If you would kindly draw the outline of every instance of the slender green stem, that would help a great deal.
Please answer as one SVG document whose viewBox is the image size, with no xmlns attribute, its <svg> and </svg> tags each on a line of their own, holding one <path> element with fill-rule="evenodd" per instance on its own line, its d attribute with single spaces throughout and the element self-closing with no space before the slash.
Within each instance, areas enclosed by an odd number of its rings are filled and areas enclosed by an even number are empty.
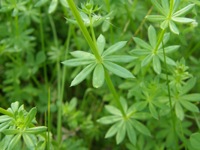
<svg viewBox="0 0 200 150">
<path fill-rule="evenodd" d="M 120 109 L 124 117 L 126 116 L 126 115 L 122 106 L 120 102 L 119 97 L 113 84 L 111 79 L 110 78 L 109 74 L 108 73 L 106 69 L 105 71 L 105 79 L 107 84 L 109 88 L 109 89 L 113 95 L 114 97 L 114 99 L 116 103 Z"/>
<path fill-rule="evenodd" d="M 102 62 L 102 59 L 95 44 L 92 39 L 88 31 L 83 22 L 79 13 L 73 0 L 67 0 L 70 8 L 73 14 L 76 19 L 76 21 L 77 21 L 80 28 L 82 32 L 90 47 L 97 60 L 100 62 Z"/>
<path fill-rule="evenodd" d="M 50 139 L 51 125 L 51 119 L 50 106 L 50 98 L 51 98 L 50 94 L 51 96 L 50 91 L 50 86 L 48 89 L 48 139 L 47 146 L 47 150 L 50 150 Z"/>
<path fill-rule="evenodd" d="M 60 63 L 60 59 L 58 56 L 56 64 L 57 80 L 57 106 L 58 110 L 57 119 L 57 141 L 59 145 L 60 145 L 62 137 L 62 133 L 61 129 L 62 125 L 62 106 L 61 91 L 61 70 Z M 53 34 L 54 40 L 54 44 L 55 42 L 56 47 L 58 47 L 58 43 L 57 32 L 55 26 L 55 24 L 51 16 L 52 15 L 49 15 L 49 19 L 51 26 Z"/>
<path fill-rule="evenodd" d="M 162 40 L 163 55 L 164 57 L 164 62 L 167 74 L 166 72 L 166 76 L 167 84 L 168 95 L 170 107 L 171 116 L 173 128 L 174 133 L 176 136 L 176 134 L 175 119 L 173 111 L 172 101 L 171 96 L 171 92 L 169 82 L 168 72 L 168 68 L 166 60 L 166 54 L 164 48 L 164 44 Z M 177 148 L 177 141 L 175 147 Z"/>
<path fill-rule="evenodd" d="M 171 18 L 173 12 L 174 0 L 170 0 L 170 9 L 169 16 L 167 17 Z"/>
<path fill-rule="evenodd" d="M 65 54 L 65 58 L 66 60 L 68 55 L 69 49 L 69 45 L 71 37 L 72 27 L 72 25 L 69 26 L 68 35 L 67 33 L 68 37 L 67 35 L 66 48 Z M 62 76 L 61 91 L 61 99 L 63 99 L 64 95 L 64 89 L 66 74 L 66 67 L 63 67 Z"/>
<path fill-rule="evenodd" d="M 43 20 L 41 12 L 40 15 L 40 33 L 41 47 L 42 51 L 45 52 L 44 36 L 43 24 Z M 47 71 L 46 62 L 44 62 L 43 68 L 44 76 L 45 83 L 47 86 L 48 80 Z"/>
</svg>

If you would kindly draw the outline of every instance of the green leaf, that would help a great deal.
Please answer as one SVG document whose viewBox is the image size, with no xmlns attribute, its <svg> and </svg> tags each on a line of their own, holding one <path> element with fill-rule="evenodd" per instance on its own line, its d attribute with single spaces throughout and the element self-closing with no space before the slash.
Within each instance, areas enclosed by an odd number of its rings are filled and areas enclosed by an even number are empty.
<svg viewBox="0 0 200 150">
<path fill-rule="evenodd" d="M 156 109 L 152 103 L 149 103 L 149 108 L 150 112 L 155 119 L 158 119 L 158 111 L 157 113 Z"/>
<path fill-rule="evenodd" d="M 7 129 L 3 130 L 3 133 L 6 135 L 11 135 L 20 133 L 20 130 L 18 129 Z"/>
<path fill-rule="evenodd" d="M 41 0 L 37 1 L 37 3 L 33 6 L 35 7 L 39 7 L 43 6 L 47 1 L 48 3 L 48 0 Z"/>
<path fill-rule="evenodd" d="M 70 86 L 74 86 L 78 84 L 84 80 L 92 71 L 96 65 L 97 64 L 91 64 L 87 66 L 73 79 L 73 80 Z"/>
<path fill-rule="evenodd" d="M 118 65 L 108 61 L 104 61 L 103 65 L 104 65 L 106 69 L 118 76 L 124 78 L 134 78 L 133 74 L 131 72 L 124 68 Z"/>
<path fill-rule="evenodd" d="M 62 64 L 66 65 L 67 66 L 75 67 L 76 66 L 87 65 L 95 62 L 95 60 L 93 59 L 80 58 L 76 58 L 74 59 L 70 59 L 62 62 Z"/>
<path fill-rule="evenodd" d="M 69 8 L 69 6 L 67 0 L 60 0 L 61 3 L 64 7 Z"/>
<path fill-rule="evenodd" d="M 183 109 L 179 103 L 178 102 L 175 104 L 175 108 L 176 116 L 182 121 L 184 118 L 184 113 Z"/>
<path fill-rule="evenodd" d="M 148 38 L 150 43 L 152 47 L 155 47 L 157 42 L 157 38 L 156 31 L 154 27 L 150 25 L 150 27 L 148 29 Z"/>
<path fill-rule="evenodd" d="M 133 126 L 140 132 L 145 135 L 150 136 L 151 136 L 151 134 L 148 128 L 146 127 L 141 123 L 140 122 L 133 119 L 131 121 Z"/>
<path fill-rule="evenodd" d="M 102 57 L 103 55 L 103 57 L 111 54 L 118 51 L 126 45 L 127 41 L 121 41 L 119 42 L 118 42 L 111 46 L 103 52 Z"/>
<path fill-rule="evenodd" d="M 183 94 L 187 93 L 195 86 L 196 82 L 196 78 L 193 78 L 189 79 L 186 83 L 181 89 L 181 94 Z M 189 95 L 190 95 L 190 94 L 189 93 Z"/>
<path fill-rule="evenodd" d="M 88 52 L 81 51 L 77 50 L 78 51 L 70 52 L 70 53 L 72 56 L 80 59 L 87 59 L 91 60 L 95 59 L 94 55 Z"/>
<path fill-rule="evenodd" d="M 152 52 L 148 50 L 144 49 L 135 49 L 131 51 L 131 53 L 137 55 L 141 56 L 151 54 Z"/>
<path fill-rule="evenodd" d="M 120 97 L 120 102 L 123 108 L 124 112 L 127 112 L 128 107 L 127 102 L 127 101 L 124 97 Z"/>
<path fill-rule="evenodd" d="M 39 127 L 34 127 L 26 129 L 25 132 L 25 133 L 30 134 L 38 134 L 46 131 L 47 129 L 47 127 L 43 126 L 37 126 Z"/>
<path fill-rule="evenodd" d="M 165 20 L 161 23 L 160 27 L 162 30 L 163 28 L 163 30 L 167 28 L 169 24 L 169 20 Z"/>
<path fill-rule="evenodd" d="M 153 55 L 151 54 L 147 55 L 142 61 L 141 66 L 143 67 L 147 65 L 152 61 L 153 57 Z"/>
<path fill-rule="evenodd" d="M 171 19 L 175 22 L 181 23 L 184 24 L 190 23 L 196 21 L 193 19 L 182 17 L 174 17 Z"/>
<path fill-rule="evenodd" d="M 190 142 L 193 148 L 197 148 L 197 150 L 200 146 L 200 133 L 195 133 L 191 135 L 190 138 Z"/>
<path fill-rule="evenodd" d="M 105 138 L 107 138 L 111 137 L 115 135 L 119 129 L 121 124 L 122 124 L 122 122 L 118 122 L 116 123 L 110 127 L 105 136 Z"/>
<path fill-rule="evenodd" d="M 174 52 L 178 50 L 180 46 L 178 45 L 172 45 L 174 46 L 169 46 L 164 48 L 164 49 L 167 54 L 170 53 Z"/>
<path fill-rule="evenodd" d="M 180 16 L 185 14 L 191 10 L 195 5 L 196 4 L 190 4 L 180 10 L 174 13 L 173 16 L 174 17 Z"/>
<path fill-rule="evenodd" d="M 104 59 L 105 61 L 109 61 L 119 63 L 128 63 L 136 59 L 137 59 L 137 57 L 126 55 L 112 55 L 110 56 L 105 56 Z"/>
<path fill-rule="evenodd" d="M 10 142 L 8 146 L 8 149 L 10 150 L 14 149 L 19 142 L 21 137 L 21 134 L 18 134 L 14 136 Z"/>
<path fill-rule="evenodd" d="M 173 33 L 178 34 L 179 34 L 179 31 L 177 27 L 173 21 L 170 21 L 169 24 L 170 29 Z"/>
<path fill-rule="evenodd" d="M 166 56 L 166 63 L 170 65 L 175 66 L 176 64 L 174 60 Z M 161 61 L 164 62 L 164 55 L 162 54 L 160 54 L 158 55 Z"/>
<path fill-rule="evenodd" d="M 104 82 L 104 76 L 105 78 L 104 73 L 104 68 L 102 64 L 97 64 L 94 70 L 93 75 L 93 81 L 92 79 L 93 83 L 93 87 L 98 88 L 102 86 Z"/>
<path fill-rule="evenodd" d="M 152 46 L 151 46 L 146 42 L 139 38 L 135 37 L 133 39 L 136 43 L 138 45 L 143 48 L 150 50 L 152 49 Z"/>
<path fill-rule="evenodd" d="M 19 102 L 17 101 L 11 104 L 11 108 L 14 113 L 18 110 L 19 106 Z"/>
<path fill-rule="evenodd" d="M 133 145 L 135 145 L 137 140 L 135 131 L 132 125 L 128 120 L 126 123 L 126 129 L 128 137 L 130 141 Z"/>
<path fill-rule="evenodd" d="M 166 15 L 165 12 L 164 10 L 163 12 L 163 9 L 160 4 L 159 4 L 157 0 L 151 0 L 152 3 L 161 14 Z"/>
<path fill-rule="evenodd" d="M 39 51 L 36 55 L 36 64 L 38 65 L 44 62 L 45 62 L 46 58 L 46 56 L 44 51 Z"/>
<path fill-rule="evenodd" d="M 11 120 L 10 116 L 11 117 L 13 117 L 13 114 L 7 110 L 4 109 L 0 107 L 0 113 L 5 114 L 3 115 L 7 115 L 6 117 L 7 119 L 8 115 Z M 3 119 L 0 119 L 0 123 L 3 122 Z M 2 117 L 1 115 L 0 117 Z"/>
<path fill-rule="evenodd" d="M 30 137 L 31 136 L 27 134 L 23 134 L 22 136 L 25 143 L 27 147 L 27 148 L 32 149 L 36 146 L 36 144 L 34 140 Z"/>
<path fill-rule="evenodd" d="M 190 94 L 184 95 L 180 98 L 186 100 L 193 102 L 199 102 L 200 100 L 200 93 L 192 93 L 194 94 Z"/>
<path fill-rule="evenodd" d="M 119 144 L 124 140 L 126 133 L 126 127 L 124 122 L 123 121 L 120 125 L 119 129 L 116 136 L 116 140 L 117 144 Z"/>
<path fill-rule="evenodd" d="M 35 117 L 36 113 L 37 113 L 37 111 L 36 107 L 35 107 L 31 109 L 27 115 L 26 118 L 24 126 L 27 127 L 29 127 L 31 123 Z"/>
<path fill-rule="evenodd" d="M 167 0 L 161 0 L 161 3 L 164 9 L 163 12 L 164 10 L 166 15 L 169 11 L 169 1 Z"/>
<path fill-rule="evenodd" d="M 105 39 L 105 38 L 101 33 L 97 39 L 97 47 L 100 55 L 101 55 L 105 47 L 105 42 L 106 44 Z"/>
<path fill-rule="evenodd" d="M 58 0 L 52 0 L 50 5 L 48 11 L 49 14 L 53 13 L 56 9 L 58 2 Z"/>
<path fill-rule="evenodd" d="M 159 74 L 161 73 L 161 66 L 159 58 L 157 55 L 154 55 L 153 58 L 153 68 L 156 73 Z"/>
<path fill-rule="evenodd" d="M 107 117 L 103 117 L 97 120 L 97 122 L 101 123 L 102 124 L 112 124 L 119 121 L 120 119 L 121 121 L 121 117 L 119 116 L 105 116 Z"/>
<path fill-rule="evenodd" d="M 163 21 L 167 18 L 161 15 L 147 15 L 148 16 L 144 17 L 150 21 L 155 22 L 157 22 Z"/>
<path fill-rule="evenodd" d="M 190 102 L 183 100 L 182 99 L 181 103 L 183 107 L 192 112 L 199 112 L 199 108 L 195 105 Z"/>
<path fill-rule="evenodd" d="M 106 105 L 105 108 L 109 113 L 117 116 L 122 116 L 122 114 L 120 110 L 115 107 L 110 105 Z"/>
<path fill-rule="evenodd" d="M 0 126 L 0 133 L 4 130 L 10 126 L 8 122 L 3 122 L 5 123 L 1 123 Z"/>
</svg>

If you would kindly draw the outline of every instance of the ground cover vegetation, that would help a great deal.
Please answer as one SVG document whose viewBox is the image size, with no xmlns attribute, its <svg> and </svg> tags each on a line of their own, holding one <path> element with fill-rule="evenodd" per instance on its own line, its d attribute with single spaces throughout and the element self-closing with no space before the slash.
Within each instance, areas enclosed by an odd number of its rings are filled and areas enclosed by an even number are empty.
<svg viewBox="0 0 200 150">
<path fill-rule="evenodd" d="M 121 150 L 198 150 L 200 146 L 200 116 L 199 112 L 200 100 L 200 30 L 198 26 L 200 22 L 200 2 L 196 0 L 86 0 L 80 1 L 76 0 L 0 0 L 0 146 L 2 150 L 20 149 L 25 150 L 45 150 L 104 150 L 108 149 Z"/>
</svg>

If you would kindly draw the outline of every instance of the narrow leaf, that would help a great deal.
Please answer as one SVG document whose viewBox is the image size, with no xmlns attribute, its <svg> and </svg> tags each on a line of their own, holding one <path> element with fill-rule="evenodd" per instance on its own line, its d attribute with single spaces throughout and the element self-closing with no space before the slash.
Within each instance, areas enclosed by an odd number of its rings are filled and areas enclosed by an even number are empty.
<svg viewBox="0 0 200 150">
<path fill-rule="evenodd" d="M 118 76 L 124 78 L 134 78 L 133 74 L 131 72 L 124 68 L 118 65 L 108 61 L 104 61 L 103 65 L 104 65 L 106 69 Z"/>
<path fill-rule="evenodd" d="M 114 136 L 117 132 L 118 131 L 121 124 L 121 122 L 117 122 L 119 123 L 116 123 L 110 127 L 105 136 L 105 138 L 108 138 Z"/>
<path fill-rule="evenodd" d="M 105 47 L 105 42 L 106 44 L 105 39 L 105 38 L 101 33 L 100 35 L 97 39 L 97 47 L 100 55 L 101 55 Z"/>
<path fill-rule="evenodd" d="M 146 15 L 148 16 L 144 17 L 150 21 L 155 22 L 163 21 L 167 18 L 161 15 Z"/>
<path fill-rule="evenodd" d="M 132 125 L 128 120 L 126 123 L 126 129 L 128 137 L 131 143 L 134 145 L 136 144 L 137 139 L 135 131 Z"/>
<path fill-rule="evenodd" d="M 8 149 L 11 150 L 15 148 L 16 146 L 16 144 L 18 144 L 21 137 L 21 134 L 18 134 L 14 136 L 10 142 L 8 146 Z"/>
<path fill-rule="evenodd" d="M 177 27 L 173 21 L 170 21 L 169 24 L 170 29 L 173 33 L 178 34 L 179 34 L 179 31 Z"/>
<path fill-rule="evenodd" d="M 122 117 L 116 116 L 105 116 L 107 117 L 103 117 L 97 120 L 97 122 L 98 122 L 102 124 L 106 124 L 104 125 L 108 124 L 112 124 L 122 119 L 120 118 Z"/>
<path fill-rule="evenodd" d="M 131 120 L 132 124 L 137 130 L 143 134 L 150 136 L 151 136 L 151 134 L 148 128 L 146 127 L 141 123 L 140 122 L 135 120 Z"/>
<path fill-rule="evenodd" d="M 152 103 L 149 103 L 149 110 L 152 116 L 156 119 L 158 119 L 158 113 L 155 107 Z"/>
<path fill-rule="evenodd" d="M 96 65 L 97 64 L 91 64 L 89 65 L 82 70 L 73 80 L 70 86 L 74 86 L 78 84 L 84 80 L 92 71 Z"/>
<path fill-rule="evenodd" d="M 151 0 L 152 3 L 161 14 L 165 15 L 165 11 L 163 11 L 163 9 L 160 4 L 159 4 L 157 0 Z"/>
<path fill-rule="evenodd" d="M 96 62 L 92 59 L 78 58 L 74 58 L 76 59 L 70 59 L 62 62 L 62 64 L 66 65 L 67 66 L 73 67 L 78 66 L 92 64 L 90 63 Z"/>
<path fill-rule="evenodd" d="M 195 22 L 195 20 L 193 19 L 182 17 L 172 17 L 172 19 L 175 23 L 176 22 L 180 23 L 185 24 L 193 22 Z"/>
<path fill-rule="evenodd" d="M 159 74 L 161 73 L 161 66 L 160 61 L 158 56 L 154 55 L 153 60 L 153 68 L 156 73 Z"/>
<path fill-rule="evenodd" d="M 53 13 L 56 9 L 58 2 L 58 0 L 52 0 L 50 5 L 48 11 L 49 14 Z"/>
<path fill-rule="evenodd" d="M 122 114 L 120 110 L 115 107 L 110 105 L 106 105 L 105 108 L 109 113 L 117 116 L 122 116 Z"/>
<path fill-rule="evenodd" d="M 27 148 L 32 149 L 36 146 L 35 143 L 35 141 L 30 137 L 31 136 L 27 134 L 23 134 L 22 136 L 25 143 L 27 147 Z"/>
<path fill-rule="evenodd" d="M 185 14 L 191 10 L 195 5 L 196 4 L 189 4 L 189 5 L 185 7 L 173 14 L 173 16 L 176 16 L 174 17 L 179 16 L 180 16 Z"/>
<path fill-rule="evenodd" d="M 182 99 L 181 104 L 182 106 L 188 110 L 192 112 L 199 112 L 199 108 L 194 104 L 190 102 L 183 100 Z"/>
<path fill-rule="evenodd" d="M 128 63 L 136 59 L 137 59 L 137 57 L 126 55 L 113 55 L 109 56 L 105 56 L 104 59 L 104 60 L 118 63 Z"/>
<path fill-rule="evenodd" d="M 152 46 L 151 46 L 146 42 L 139 38 L 135 37 L 133 39 L 137 45 L 138 45 L 143 48 L 150 50 L 152 49 Z"/>
<path fill-rule="evenodd" d="M 27 127 L 28 127 L 34 118 L 37 112 L 37 111 L 36 107 L 35 107 L 31 109 L 27 115 L 26 118 L 24 126 Z"/>
<path fill-rule="evenodd" d="M 150 43 L 152 47 L 155 47 L 157 42 L 157 37 L 156 32 L 154 27 L 150 25 L 150 27 L 148 29 L 148 38 Z"/>
<path fill-rule="evenodd" d="M 119 127 L 119 129 L 116 136 L 116 140 L 117 144 L 119 144 L 124 140 L 126 133 L 126 127 L 124 122 L 123 121 Z"/>
<path fill-rule="evenodd" d="M 125 41 L 122 41 L 118 42 L 111 46 L 103 52 L 102 56 L 106 56 L 118 51 L 125 46 L 127 42 Z"/>
<path fill-rule="evenodd" d="M 38 134 L 46 131 L 47 129 L 47 127 L 43 126 L 37 126 L 39 127 L 34 127 L 26 129 L 25 132 L 25 133 L 32 134 Z"/>
<path fill-rule="evenodd" d="M 179 103 L 178 102 L 175 104 L 175 108 L 176 116 L 182 121 L 184 118 L 184 113 L 183 109 Z"/>
<path fill-rule="evenodd" d="M 153 56 L 154 55 L 150 54 L 146 56 L 143 60 L 141 64 L 142 68 L 143 67 L 147 65 L 152 61 Z"/>
<path fill-rule="evenodd" d="M 197 148 L 197 150 L 200 146 L 200 133 L 197 132 L 197 133 L 192 134 L 190 137 L 190 142 L 193 148 Z"/>
<path fill-rule="evenodd" d="M 98 88 L 102 86 L 104 82 L 104 69 L 102 64 L 98 64 L 95 68 L 93 74 L 93 81 L 92 79 L 93 83 L 93 87 Z"/>
<path fill-rule="evenodd" d="M 200 102 L 200 93 L 193 93 L 191 94 L 184 95 L 180 98 L 182 99 L 193 102 Z"/>
<path fill-rule="evenodd" d="M 77 50 L 78 51 L 70 52 L 70 54 L 74 57 L 79 58 L 84 59 L 82 58 L 87 59 L 95 59 L 94 55 L 88 52 L 81 51 Z"/>
<path fill-rule="evenodd" d="M 193 78 L 189 79 L 186 83 L 181 89 L 181 94 L 183 94 L 187 93 L 195 86 L 196 82 L 196 78 Z"/>
</svg>

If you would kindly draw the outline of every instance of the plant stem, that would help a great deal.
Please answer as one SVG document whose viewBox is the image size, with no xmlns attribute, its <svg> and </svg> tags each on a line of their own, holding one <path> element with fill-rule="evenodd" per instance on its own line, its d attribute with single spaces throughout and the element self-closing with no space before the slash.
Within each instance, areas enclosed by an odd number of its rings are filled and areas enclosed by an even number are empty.
<svg viewBox="0 0 200 150">
<path fill-rule="evenodd" d="M 84 24 L 78 11 L 75 5 L 73 0 L 67 0 L 70 8 L 75 18 L 78 23 L 79 26 L 83 34 L 91 49 L 97 60 L 101 63 L 102 61 L 102 59 L 95 44 L 92 39 L 87 29 Z"/>
<path fill-rule="evenodd" d="M 50 86 L 48 89 L 48 137 L 47 146 L 47 150 L 50 150 L 50 138 L 51 124 L 51 119 L 50 106 L 50 98 L 51 98 L 50 94 L 51 96 L 50 91 Z"/>
<path fill-rule="evenodd" d="M 123 108 L 119 99 L 119 97 L 113 84 L 111 79 L 110 78 L 109 74 L 108 73 L 106 69 L 105 72 L 105 79 L 110 91 L 113 95 L 115 100 L 123 115 L 125 118 L 126 115 Z"/>
<path fill-rule="evenodd" d="M 41 47 L 42 51 L 45 52 L 44 36 L 43 24 L 43 20 L 41 12 L 40 13 L 40 33 Z M 47 71 L 46 62 L 44 62 L 43 67 L 45 84 L 47 85 L 48 83 Z"/>
<path fill-rule="evenodd" d="M 166 69 L 166 73 L 167 71 L 166 75 L 167 85 L 168 95 L 170 107 L 171 116 L 173 128 L 174 134 L 176 134 L 175 120 L 173 112 L 173 109 L 171 96 L 171 92 L 169 83 L 168 70 L 166 59 L 166 54 L 164 48 L 164 44 L 162 40 L 163 55 L 164 57 L 164 62 Z M 176 143 L 175 147 L 177 148 L 177 139 L 176 142 L 174 143 Z"/>
<path fill-rule="evenodd" d="M 61 90 L 61 81 L 62 83 L 61 74 L 60 59 L 58 56 L 56 63 L 57 75 L 57 106 L 58 110 L 57 119 L 57 141 L 59 145 L 60 145 L 62 137 L 62 129 L 61 131 L 62 123 L 62 105 Z M 49 14 L 49 19 L 51 26 L 53 34 L 54 40 L 54 42 L 57 49 L 58 47 L 58 43 L 57 34 L 54 22 L 51 16 Z"/>
</svg>

